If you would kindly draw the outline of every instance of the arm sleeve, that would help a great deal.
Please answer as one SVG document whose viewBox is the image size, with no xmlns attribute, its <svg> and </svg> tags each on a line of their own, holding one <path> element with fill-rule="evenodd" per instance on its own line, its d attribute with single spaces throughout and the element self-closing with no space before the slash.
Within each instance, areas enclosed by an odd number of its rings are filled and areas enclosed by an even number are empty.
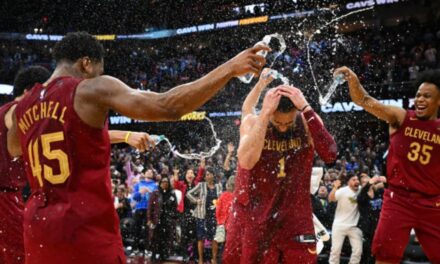
<svg viewBox="0 0 440 264">
<path fill-rule="evenodd" d="M 327 130 L 316 114 L 312 109 L 303 113 L 309 128 L 314 144 L 316 150 L 319 156 L 327 163 L 331 163 L 335 161 L 337 154 L 337 147 L 336 143 L 334 139 Z"/>
<path fill-rule="evenodd" d="M 197 198 L 193 196 L 200 191 L 198 190 L 201 189 L 201 183 L 199 183 L 199 184 L 188 192 L 187 192 L 186 196 L 192 203 L 196 203 L 197 202 Z"/>
<path fill-rule="evenodd" d="M 194 180 L 194 184 L 196 185 L 203 180 L 203 177 L 205 170 L 204 168 L 200 166 L 198 170 L 196 178 Z"/>
<path fill-rule="evenodd" d="M 339 201 L 343 195 L 343 189 L 341 188 L 339 189 L 335 192 L 335 197 L 336 201 Z"/>
<path fill-rule="evenodd" d="M 362 187 L 360 192 L 357 198 L 358 204 L 363 205 L 367 204 L 369 200 L 368 192 L 371 185 L 369 182 L 363 187 Z"/>
</svg>

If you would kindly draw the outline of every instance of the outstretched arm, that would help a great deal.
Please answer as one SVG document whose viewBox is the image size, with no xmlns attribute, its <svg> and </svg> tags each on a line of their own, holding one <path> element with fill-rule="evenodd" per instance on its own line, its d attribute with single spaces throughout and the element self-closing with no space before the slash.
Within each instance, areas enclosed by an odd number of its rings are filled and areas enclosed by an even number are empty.
<svg viewBox="0 0 440 264">
<path fill-rule="evenodd" d="M 122 143 L 126 143 L 142 152 L 149 149 L 152 146 L 154 146 L 154 141 L 150 139 L 149 134 L 144 132 L 120 131 L 122 130 L 109 130 L 110 143 L 113 144 Z"/>
<path fill-rule="evenodd" d="M 388 122 L 391 128 L 398 128 L 402 123 L 406 115 L 406 111 L 400 107 L 385 105 L 379 101 L 368 94 L 361 84 L 356 74 L 346 66 L 336 69 L 334 75 L 343 74 L 348 83 L 350 96 L 353 102 L 365 109 L 368 112 L 372 114 L 378 118 Z"/>
<path fill-rule="evenodd" d="M 242 106 L 242 121 L 247 115 L 251 114 L 255 114 L 255 107 L 258 102 L 259 99 L 262 91 L 272 82 L 273 78 L 270 74 L 269 76 L 268 73 L 270 69 L 266 68 L 265 68 L 260 75 L 260 77 L 258 81 L 254 87 L 251 91 L 247 96 Z"/>
<path fill-rule="evenodd" d="M 106 115 L 108 110 L 112 109 L 126 116 L 136 119 L 155 121 L 176 120 L 183 115 L 196 109 L 205 103 L 224 87 L 231 78 L 248 73 L 258 74 L 265 63 L 265 59 L 255 53 L 261 50 L 268 50 L 269 48 L 265 46 L 257 46 L 244 51 L 196 81 L 178 86 L 164 93 L 157 93 L 132 89 L 118 79 L 110 76 L 101 76 L 96 78 L 83 80 L 79 85 L 75 99 L 75 111 L 81 112 L 81 104 L 100 109 L 96 114 L 100 116 Z M 81 118 L 87 119 L 86 114 L 79 113 Z M 100 123 L 91 121 L 97 125 Z"/>
<path fill-rule="evenodd" d="M 241 167 L 248 170 L 253 168 L 260 158 L 264 145 L 264 140 L 269 122 L 271 116 L 277 107 L 280 99 L 280 95 L 277 89 L 270 89 L 267 93 L 264 99 L 261 113 L 258 116 L 250 114 L 244 119 L 240 128 L 240 141 L 238 151 L 238 161 Z"/>
</svg>

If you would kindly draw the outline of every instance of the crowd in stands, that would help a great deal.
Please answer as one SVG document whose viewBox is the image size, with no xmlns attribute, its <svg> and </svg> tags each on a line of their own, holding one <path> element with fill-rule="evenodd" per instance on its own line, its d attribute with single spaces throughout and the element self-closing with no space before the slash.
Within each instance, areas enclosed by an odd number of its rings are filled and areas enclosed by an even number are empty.
<svg viewBox="0 0 440 264">
<path fill-rule="evenodd" d="M 320 90 L 324 90 L 331 80 L 331 69 L 344 65 L 351 67 L 359 75 L 361 80 L 372 94 L 380 98 L 389 98 L 402 93 L 402 83 L 406 84 L 415 79 L 418 73 L 426 69 L 435 68 L 439 65 L 440 31 L 440 22 L 427 25 L 419 24 L 415 18 L 401 22 L 399 26 L 359 31 L 348 34 L 336 34 L 332 28 L 315 35 L 309 45 L 312 65 Z M 268 29 L 261 31 L 260 36 L 254 32 L 241 29 L 224 32 L 219 32 L 219 38 L 212 38 L 212 34 L 198 36 L 192 35 L 179 38 L 174 41 L 162 40 L 154 42 L 132 41 L 103 42 L 106 49 L 106 73 L 113 75 L 130 84 L 133 88 L 158 92 L 163 92 L 177 85 L 200 77 L 243 48 L 253 45 L 267 33 L 271 33 Z M 53 70 L 54 64 L 50 56 L 53 42 L 0 41 L 0 58 L 1 62 L 0 83 L 11 83 L 16 72 L 22 67 L 37 63 Z M 309 96 L 317 97 L 307 59 L 306 42 L 294 32 L 283 28 L 273 28 L 286 38 L 287 48 L 272 67 L 290 79 L 292 84 L 300 88 Z M 238 110 L 249 88 L 237 80 L 229 83 L 228 87 L 206 105 L 205 109 L 231 109 Z M 347 98 L 347 93 L 337 92 L 337 98 Z"/>
</svg>

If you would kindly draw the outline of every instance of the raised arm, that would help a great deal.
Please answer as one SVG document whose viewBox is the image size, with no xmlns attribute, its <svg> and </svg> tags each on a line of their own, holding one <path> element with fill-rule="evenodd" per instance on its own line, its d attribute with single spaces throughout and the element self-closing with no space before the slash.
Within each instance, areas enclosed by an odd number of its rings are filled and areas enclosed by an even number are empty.
<svg viewBox="0 0 440 264">
<path fill-rule="evenodd" d="M 253 168 L 260 158 L 264 145 L 264 140 L 269 122 L 270 116 L 273 114 L 277 107 L 281 96 L 276 88 L 268 91 L 264 99 L 262 109 L 260 115 L 249 114 L 249 115 L 245 117 L 240 128 L 240 141 L 238 151 L 238 161 L 241 167 L 248 170 Z"/>
<path fill-rule="evenodd" d="M 227 146 L 228 152 L 226 156 L 224 161 L 223 168 L 226 171 L 230 171 L 230 161 L 234 152 L 235 148 L 234 144 L 231 141 Z"/>
<path fill-rule="evenodd" d="M 333 183 L 333 188 L 328 197 L 329 202 L 337 202 L 338 199 L 337 198 L 336 193 L 338 189 L 339 189 L 341 185 L 341 181 L 339 180 L 335 180 Z"/>
<path fill-rule="evenodd" d="M 368 112 L 372 114 L 378 118 L 388 122 L 391 128 L 398 128 L 402 123 L 405 117 L 406 113 L 404 109 L 395 106 L 385 105 L 376 99 L 369 95 L 367 91 L 363 87 L 360 82 L 356 74 L 346 66 L 336 69 L 334 75 L 343 74 L 348 83 L 350 96 L 353 102 L 363 108 Z"/>
<path fill-rule="evenodd" d="M 299 111 L 302 111 L 302 115 L 304 126 L 308 134 L 309 141 L 314 147 L 319 156 L 327 163 L 331 163 L 334 162 L 337 156 L 337 147 L 336 143 L 334 139 L 327 130 L 324 125 L 321 119 L 314 111 L 307 101 L 302 93 L 298 88 L 286 86 L 280 86 L 279 90 L 282 95 L 288 97 Z"/>
<path fill-rule="evenodd" d="M 247 96 L 242 106 L 242 119 L 243 119 L 249 114 L 255 114 L 255 110 L 256 104 L 257 104 L 260 97 L 262 91 L 272 82 L 273 78 L 270 74 L 269 76 L 268 73 L 270 69 L 266 68 L 265 68 L 260 75 L 260 77 L 258 81 L 254 87 L 251 91 Z"/>
</svg>

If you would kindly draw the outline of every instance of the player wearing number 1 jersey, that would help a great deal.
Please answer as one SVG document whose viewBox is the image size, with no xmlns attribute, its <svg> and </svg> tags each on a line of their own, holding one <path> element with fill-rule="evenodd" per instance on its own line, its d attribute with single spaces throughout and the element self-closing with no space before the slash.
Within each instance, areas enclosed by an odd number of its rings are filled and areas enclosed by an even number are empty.
<svg viewBox="0 0 440 264">
<path fill-rule="evenodd" d="M 432 263 L 440 263 L 440 156 L 440 120 L 437 115 L 440 105 L 440 70 L 428 71 L 420 74 L 416 84 L 418 88 L 415 100 L 415 111 L 403 109 L 399 107 L 385 105 L 373 98 L 364 90 L 355 73 L 345 67 L 336 70 L 335 74 L 344 73 L 349 84 L 350 94 L 353 101 L 375 116 L 389 123 L 390 137 L 390 143 L 387 161 L 387 173 L 389 188 L 385 191 L 382 209 L 378 225 L 373 242 L 372 250 L 378 263 L 400 263 L 404 251 L 408 242 L 410 232 L 413 228 L 424 251 Z"/>
<path fill-rule="evenodd" d="M 238 158 L 239 166 L 236 180 L 235 199 L 230 219 L 234 219 L 228 227 L 227 242 L 223 259 L 225 264 L 238 263 L 244 264 L 261 263 L 265 264 L 292 263 L 301 263 L 308 264 L 317 262 L 316 247 L 312 217 L 312 209 L 310 197 L 310 180 L 315 148 L 325 162 L 332 162 L 336 157 L 336 143 L 323 125 L 321 120 L 308 104 L 300 90 L 296 88 L 287 86 L 281 86 L 268 91 L 264 99 L 262 109 L 259 115 L 250 113 L 244 116 L 240 131 L 240 143 L 238 151 Z"/>
<path fill-rule="evenodd" d="M 107 126 L 107 116 L 110 109 L 132 118 L 147 120 L 177 120 L 183 115 L 198 108 L 222 88 L 231 78 L 248 73 L 258 74 L 265 60 L 256 54 L 259 50 L 270 50 L 263 46 L 254 47 L 244 51 L 198 80 L 177 87 L 162 94 L 132 89 L 119 80 L 110 76 L 102 76 L 104 63 L 104 49 L 95 37 L 85 32 L 68 33 L 54 48 L 54 55 L 57 65 L 51 77 L 42 85 L 35 85 L 28 95 L 18 104 L 12 119 L 13 124 L 8 133 L 8 151 L 13 157 L 22 154 L 26 164 L 27 177 L 31 185 L 32 193 L 26 205 L 24 216 L 24 235 L 27 264 L 53 263 L 74 264 L 100 263 L 107 264 L 125 263 L 118 219 L 113 203 L 110 179 L 110 142 Z"/>
</svg>

